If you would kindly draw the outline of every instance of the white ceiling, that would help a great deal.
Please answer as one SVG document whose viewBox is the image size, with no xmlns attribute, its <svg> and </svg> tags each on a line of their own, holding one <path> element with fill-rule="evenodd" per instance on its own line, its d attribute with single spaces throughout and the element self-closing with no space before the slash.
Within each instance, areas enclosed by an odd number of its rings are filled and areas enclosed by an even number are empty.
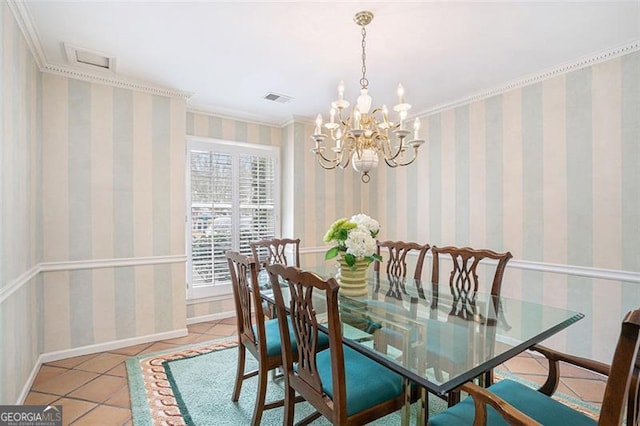
<svg viewBox="0 0 640 426">
<path fill-rule="evenodd" d="M 187 103 L 195 108 L 273 123 L 282 123 L 296 116 L 313 118 L 318 111 L 328 115 L 329 103 L 336 98 L 336 85 L 342 78 L 345 82 L 347 99 L 353 102 L 359 90 L 361 42 L 360 28 L 351 19 L 359 10 L 370 10 L 376 15 L 367 29 L 367 75 L 375 105 L 397 103 L 395 93 L 398 82 L 403 82 L 413 114 L 427 111 L 604 51 L 640 40 L 640 1 L 567 2 L 362 2 L 239 2 L 195 1 L 191 2 L 81 1 L 28 0 L 25 4 L 28 18 L 35 29 L 47 64 L 69 66 L 63 47 L 64 42 L 107 53 L 117 58 L 116 76 L 194 93 Z M 269 91 L 294 97 L 289 104 L 281 104 L 262 99 Z"/>
</svg>

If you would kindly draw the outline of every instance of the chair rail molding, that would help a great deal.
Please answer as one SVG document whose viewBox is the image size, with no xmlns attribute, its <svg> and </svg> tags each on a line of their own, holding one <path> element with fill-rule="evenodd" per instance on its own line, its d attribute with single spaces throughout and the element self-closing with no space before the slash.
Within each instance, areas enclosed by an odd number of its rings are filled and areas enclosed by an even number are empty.
<svg viewBox="0 0 640 426">
<path fill-rule="evenodd" d="M 167 256 L 140 257 L 130 258 L 96 259 L 81 260 L 77 261 L 45 262 L 40 264 L 42 272 L 47 272 L 73 270 L 112 268 L 132 266 L 152 265 L 172 263 L 184 263 L 188 260 L 186 255 L 171 255 Z"/>
<path fill-rule="evenodd" d="M 6 286 L 0 289 L 0 305 L 14 293 L 33 279 L 41 272 L 40 264 L 37 264 L 29 269 L 13 280 Z"/>
<path fill-rule="evenodd" d="M 640 272 L 600 268 L 565 264 L 558 264 L 534 261 L 516 259 L 512 259 L 507 263 L 507 268 L 535 271 L 593 278 L 616 281 L 621 281 L 640 284 Z M 328 245 L 323 247 L 312 247 L 300 248 L 300 255 L 323 253 L 330 248 Z M 489 259 L 485 259 L 480 263 L 489 264 L 497 264 L 497 262 Z M 416 253 L 409 253 L 409 256 L 416 256 Z M 430 250 L 426 256 L 432 257 Z"/>
<path fill-rule="evenodd" d="M 49 272 L 77 270 L 108 268 L 114 268 L 132 266 L 155 265 L 162 264 L 185 263 L 187 259 L 186 255 L 173 255 L 169 256 L 162 256 L 131 258 L 101 259 L 96 259 L 76 261 L 48 262 L 42 262 L 32 267 L 0 289 L 0 305 L 15 292 L 34 278 L 40 273 Z"/>
</svg>

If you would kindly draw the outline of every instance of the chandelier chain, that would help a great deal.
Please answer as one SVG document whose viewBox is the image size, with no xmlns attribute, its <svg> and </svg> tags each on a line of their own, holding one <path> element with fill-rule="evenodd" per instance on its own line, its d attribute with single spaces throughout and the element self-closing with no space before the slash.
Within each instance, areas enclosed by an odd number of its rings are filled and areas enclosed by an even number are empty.
<svg viewBox="0 0 640 426">
<path fill-rule="evenodd" d="M 362 41 L 361 46 L 362 44 L 362 77 L 360 81 L 361 87 L 363 89 L 367 89 L 369 83 L 366 77 L 366 29 L 363 25 L 361 30 L 362 36 Z"/>
</svg>

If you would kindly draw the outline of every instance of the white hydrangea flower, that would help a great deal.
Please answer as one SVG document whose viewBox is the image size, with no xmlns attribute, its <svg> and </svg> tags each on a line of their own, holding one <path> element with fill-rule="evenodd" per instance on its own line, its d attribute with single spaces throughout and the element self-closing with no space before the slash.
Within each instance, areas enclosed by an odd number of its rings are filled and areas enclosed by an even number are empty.
<svg viewBox="0 0 640 426">
<path fill-rule="evenodd" d="M 369 230 L 362 227 L 358 227 L 351 230 L 345 242 L 347 249 L 347 253 L 351 254 L 357 258 L 361 258 L 372 255 L 376 253 L 376 240 L 371 236 L 371 232 Z"/>
<path fill-rule="evenodd" d="M 370 217 L 364 214 L 358 214 L 351 217 L 350 221 L 356 224 L 358 228 L 363 228 L 373 234 L 377 234 L 380 228 L 380 226 L 378 222 Z"/>
</svg>

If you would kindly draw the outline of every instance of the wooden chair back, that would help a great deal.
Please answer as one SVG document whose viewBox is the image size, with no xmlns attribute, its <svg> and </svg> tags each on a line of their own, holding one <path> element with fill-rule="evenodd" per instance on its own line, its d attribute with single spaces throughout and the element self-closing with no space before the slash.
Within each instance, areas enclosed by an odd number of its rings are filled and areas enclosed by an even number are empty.
<svg viewBox="0 0 640 426">
<path fill-rule="evenodd" d="M 381 256 L 382 249 L 387 249 L 388 258 L 386 262 L 386 273 L 391 276 L 406 278 L 408 270 L 406 258 L 409 253 L 413 251 L 417 251 L 417 257 L 413 277 L 416 281 L 421 279 L 423 265 L 427 252 L 430 248 L 429 244 L 421 245 L 413 242 L 395 241 L 377 241 L 377 254 Z M 374 265 L 374 271 L 380 272 L 380 262 L 376 261 Z"/>
<path fill-rule="evenodd" d="M 485 352 L 490 353 L 494 351 L 496 326 L 500 320 L 506 328 L 510 328 L 505 319 L 501 309 L 499 299 L 504 271 L 509 260 L 512 256 L 510 252 L 499 253 L 486 249 L 475 249 L 468 247 L 459 248 L 451 246 L 443 247 L 432 246 L 432 293 L 431 314 L 432 318 L 438 318 L 439 303 L 440 256 L 449 256 L 452 263 L 452 267 L 449 277 L 449 286 L 452 299 L 448 314 L 448 321 L 467 323 L 470 328 L 476 323 L 486 324 L 485 331 L 486 335 L 479 336 L 477 341 L 471 342 L 472 347 L 481 349 Z M 480 282 L 478 274 L 478 266 L 483 259 L 497 260 L 497 264 L 493 277 L 490 292 L 492 296 L 492 315 L 485 315 L 479 311 L 476 305 L 476 299 Z M 493 383 L 493 370 L 489 370 L 480 375 L 481 381 L 487 385 Z M 450 406 L 456 403 L 461 399 L 458 390 L 448 393 L 448 401 Z M 436 376 L 439 377 L 442 373 L 436 368 Z"/>
<path fill-rule="evenodd" d="M 628 395 L 629 395 L 627 403 L 627 426 L 635 426 L 640 424 L 640 349 L 638 353 L 633 371 Z"/>
<path fill-rule="evenodd" d="M 303 271 L 295 267 L 289 267 L 279 264 L 267 266 L 274 292 L 278 318 L 283 318 L 287 315 L 286 308 L 288 307 L 297 348 L 296 358 L 290 344 L 290 332 L 283 322 L 279 322 L 283 345 L 283 365 L 289 385 L 323 415 L 329 419 L 334 419 L 334 413 L 343 413 L 346 420 L 346 395 L 344 369 L 337 366 L 344 366 L 344 357 L 342 343 L 342 334 L 338 310 L 338 293 L 339 285 L 334 278 L 324 280 L 314 273 Z M 332 364 L 333 400 L 325 397 L 316 364 L 316 356 L 319 331 L 317 313 L 326 307 L 330 354 Z M 290 300 L 287 307 L 279 281 L 286 282 Z M 324 306 L 316 311 L 316 304 Z M 333 424 L 345 424 L 343 420 Z M 298 363 L 296 369 L 293 368 L 294 363 Z"/>
<path fill-rule="evenodd" d="M 274 238 L 272 239 L 264 239 L 259 241 L 251 242 L 250 245 L 252 252 L 254 258 L 258 264 L 258 270 L 268 265 L 279 263 L 287 265 L 300 266 L 300 260 L 299 251 L 300 239 L 281 238 L 283 239 Z M 287 257 L 287 250 L 293 250 L 291 263 Z"/>
<path fill-rule="evenodd" d="M 274 264 L 266 267 L 273 287 L 281 336 L 285 385 L 285 425 L 294 425 L 293 396 L 299 395 L 318 410 L 297 424 L 307 424 L 323 414 L 334 425 L 363 425 L 397 410 L 404 404 L 405 394 L 402 378 L 387 368 L 343 344 L 342 327 L 339 311 L 339 285 L 335 278 L 323 279 L 314 273 L 303 271 L 297 267 Z M 328 335 L 329 348 L 318 352 L 319 322 Z M 298 353 L 293 353 L 290 335 L 291 327 Z M 361 380 L 370 380 L 369 386 L 362 386 Z M 286 285 L 287 295 L 286 302 L 282 290 Z M 290 327 L 286 319 L 287 312 L 290 316 Z"/>
<path fill-rule="evenodd" d="M 238 338 L 254 355 L 260 361 L 266 358 L 266 352 L 258 348 L 266 348 L 266 339 L 263 306 L 261 302 L 257 276 L 258 269 L 257 264 L 252 257 L 245 256 L 237 252 L 227 250 L 226 255 L 230 271 L 238 331 Z"/>
<path fill-rule="evenodd" d="M 475 249 L 468 247 L 459 248 L 450 246 L 441 248 L 434 245 L 431 249 L 433 254 L 432 273 L 433 308 L 437 307 L 438 299 L 441 255 L 448 255 L 453 263 L 449 278 L 449 287 L 453 300 L 450 315 L 454 315 L 464 319 L 473 319 L 475 314 L 475 298 L 479 288 L 478 266 L 482 260 L 487 259 L 497 260 L 497 263 L 491 286 L 490 293 L 494 297 L 494 303 L 497 303 L 497 298 L 500 294 L 504 272 L 508 262 L 512 257 L 511 252 L 497 253 L 488 249 Z M 497 313 L 499 307 L 495 306 Z"/>
</svg>

